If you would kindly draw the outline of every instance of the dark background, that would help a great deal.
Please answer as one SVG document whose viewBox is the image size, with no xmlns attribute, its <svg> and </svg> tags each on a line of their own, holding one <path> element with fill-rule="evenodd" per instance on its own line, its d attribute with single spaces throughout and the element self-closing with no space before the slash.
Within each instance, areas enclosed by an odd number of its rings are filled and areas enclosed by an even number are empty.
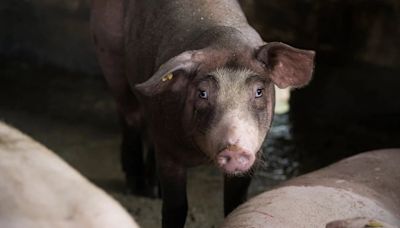
<svg viewBox="0 0 400 228">
<path fill-rule="evenodd" d="M 341 158 L 368 150 L 382 148 L 400 147 L 400 0 L 267 0 L 242 0 L 241 2 L 250 22 L 266 41 L 281 41 L 296 47 L 316 50 L 317 54 L 314 78 L 308 87 L 292 91 L 289 114 L 277 116 L 271 142 L 266 154 L 266 171 L 261 177 L 270 177 L 269 172 L 274 173 L 272 180 L 280 180 L 327 165 Z M 119 128 L 114 105 L 98 66 L 90 38 L 89 21 L 89 0 L 1 0 L 0 5 L 0 119 L 17 127 L 57 152 L 67 161 L 97 184 L 111 193 L 121 191 L 123 187 L 119 168 L 115 171 L 118 161 Z M 145 214 L 141 208 L 130 208 L 124 196 L 115 195 L 137 218 Z M 197 211 L 188 219 L 194 223 L 205 224 Z M 200 177 L 215 180 L 215 172 Z M 272 183 L 257 186 L 261 190 Z M 153 226 L 139 219 L 142 225 Z M 110 163 L 107 155 L 114 154 Z M 158 207 L 152 210 L 159 214 Z M 103 157 L 105 162 L 99 162 Z"/>
<path fill-rule="evenodd" d="M 392 0 L 358 0 L 354 1 L 336 0 L 321 1 L 315 0 L 303 1 L 245 1 L 250 15 L 249 19 L 262 34 L 266 41 L 277 40 L 286 42 L 295 46 L 313 49 L 317 51 L 316 66 L 313 80 L 309 86 L 292 92 L 290 102 L 290 117 L 295 148 L 295 152 L 300 155 L 300 163 L 302 171 L 306 171 L 323 166 L 349 155 L 372 149 L 396 147 L 400 147 L 400 7 L 400 1 Z"/>
</svg>

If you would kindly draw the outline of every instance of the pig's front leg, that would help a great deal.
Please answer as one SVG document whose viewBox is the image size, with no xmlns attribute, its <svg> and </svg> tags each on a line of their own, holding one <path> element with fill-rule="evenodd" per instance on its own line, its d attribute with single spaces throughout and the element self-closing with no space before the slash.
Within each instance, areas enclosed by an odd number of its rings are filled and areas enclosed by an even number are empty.
<svg viewBox="0 0 400 228">
<path fill-rule="evenodd" d="M 238 206 L 244 202 L 245 200 L 246 202 L 247 194 L 247 190 L 250 184 L 251 180 L 251 176 L 247 175 L 243 176 L 226 176 L 225 174 L 224 179 L 224 215 L 226 216 Z"/>
<path fill-rule="evenodd" d="M 163 203 L 162 206 L 162 228 L 183 228 L 186 220 L 188 206 L 187 202 L 186 189 L 186 168 L 180 165 L 173 162 L 171 158 L 157 156 L 157 162 L 159 178 L 161 186 Z"/>
</svg>

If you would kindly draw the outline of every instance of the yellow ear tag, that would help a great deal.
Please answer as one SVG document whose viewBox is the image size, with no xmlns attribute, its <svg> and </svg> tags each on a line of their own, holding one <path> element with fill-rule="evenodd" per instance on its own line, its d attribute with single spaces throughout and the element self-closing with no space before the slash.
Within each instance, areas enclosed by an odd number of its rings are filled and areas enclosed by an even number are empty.
<svg viewBox="0 0 400 228">
<path fill-rule="evenodd" d="M 168 74 L 162 77 L 162 81 L 164 82 L 168 80 L 171 80 L 173 78 L 173 74 L 171 73 Z"/>
<path fill-rule="evenodd" d="M 382 224 L 374 220 L 370 220 L 367 225 L 364 226 L 367 227 L 372 227 L 370 228 L 375 227 L 373 228 L 377 227 L 376 228 L 380 227 L 384 227 Z"/>
</svg>

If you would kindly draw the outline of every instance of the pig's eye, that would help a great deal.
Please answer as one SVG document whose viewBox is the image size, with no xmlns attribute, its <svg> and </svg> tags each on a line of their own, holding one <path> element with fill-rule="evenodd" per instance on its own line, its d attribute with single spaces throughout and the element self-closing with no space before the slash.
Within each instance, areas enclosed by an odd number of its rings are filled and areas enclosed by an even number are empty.
<svg viewBox="0 0 400 228">
<path fill-rule="evenodd" d="M 199 98 L 204 99 L 208 99 L 208 95 L 207 91 L 201 90 L 199 90 Z"/>
<path fill-rule="evenodd" d="M 257 89 L 256 92 L 255 97 L 258 98 L 262 97 L 263 95 L 263 89 Z"/>
</svg>

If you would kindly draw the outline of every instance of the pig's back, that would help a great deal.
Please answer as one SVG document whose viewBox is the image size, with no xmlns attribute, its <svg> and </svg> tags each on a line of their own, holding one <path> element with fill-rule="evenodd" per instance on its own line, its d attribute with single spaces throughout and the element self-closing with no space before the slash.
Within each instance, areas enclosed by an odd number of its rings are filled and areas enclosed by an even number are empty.
<svg viewBox="0 0 400 228">
<path fill-rule="evenodd" d="M 156 0 L 152 1 L 140 0 L 127 0 L 124 24 L 125 37 L 126 59 L 128 63 L 128 76 L 133 75 L 136 77 L 129 79 L 131 85 L 144 81 L 150 77 L 158 67 L 169 59 L 187 50 L 196 50 L 211 46 L 234 45 L 238 43 L 239 39 L 246 43 L 254 45 L 263 45 L 262 40 L 256 31 L 248 25 L 247 20 L 238 2 L 233 0 L 195 0 L 191 1 L 183 0 L 174 1 L 166 0 Z"/>
</svg>

